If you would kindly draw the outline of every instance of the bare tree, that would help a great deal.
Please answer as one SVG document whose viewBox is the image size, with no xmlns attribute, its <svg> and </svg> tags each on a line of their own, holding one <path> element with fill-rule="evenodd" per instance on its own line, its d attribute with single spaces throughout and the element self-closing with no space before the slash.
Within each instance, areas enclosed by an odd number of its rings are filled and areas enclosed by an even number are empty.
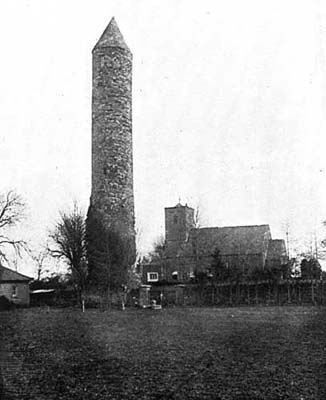
<svg viewBox="0 0 326 400">
<path fill-rule="evenodd" d="M 141 264 L 143 256 L 143 255 L 140 249 L 141 249 L 141 243 L 143 234 L 143 230 L 140 224 L 137 221 L 135 228 L 136 241 L 136 245 L 135 260 L 134 265 L 131 266 L 128 271 L 127 282 L 127 287 L 129 292 L 132 289 L 138 288 L 141 284 Z"/>
<path fill-rule="evenodd" d="M 75 202 L 72 212 L 61 212 L 58 220 L 53 230 L 50 234 L 50 238 L 52 243 L 52 247 L 49 247 L 49 253 L 56 258 L 63 259 L 67 264 L 71 273 L 71 277 L 76 286 L 83 311 L 85 306 L 85 294 L 88 272 L 88 268 L 86 258 L 85 235 L 85 218 Z"/>
<path fill-rule="evenodd" d="M 295 224 L 293 220 L 289 217 L 282 222 L 282 229 L 286 237 L 286 241 L 287 255 L 289 259 L 290 259 L 297 254 L 299 254 L 302 250 L 301 251 L 302 243 L 302 239 L 298 240 L 299 238 L 294 236 L 294 228 Z"/>
<path fill-rule="evenodd" d="M 136 252 L 135 265 L 137 266 L 141 261 L 143 254 L 142 254 L 140 249 L 141 247 L 141 243 L 143 236 L 143 230 L 141 226 L 137 220 L 136 220 L 137 222 L 135 228 L 136 247 Z"/>
<path fill-rule="evenodd" d="M 23 219 L 25 216 L 25 204 L 20 195 L 19 195 L 13 191 L 8 191 L 6 194 L 0 195 L 0 262 L 3 261 L 8 262 L 8 252 L 14 249 L 16 256 L 21 256 L 21 250 L 27 250 L 27 243 L 23 240 L 15 239 L 10 232 L 11 229 L 16 227 Z"/>
<path fill-rule="evenodd" d="M 318 255 L 318 259 L 325 260 L 326 258 L 326 240 L 325 238 L 326 234 L 325 230 L 326 226 L 326 221 L 323 221 L 321 225 L 319 235 L 322 238 L 317 241 L 317 235 L 316 233 L 316 242 L 317 242 L 316 247 L 316 254 Z M 318 250 L 317 249 L 317 244 L 319 245 Z"/>
<path fill-rule="evenodd" d="M 198 229 L 199 228 L 202 226 L 202 215 L 201 208 L 199 204 L 197 204 L 194 211 L 194 227 Z"/>
<path fill-rule="evenodd" d="M 46 248 L 42 249 L 37 252 L 31 254 L 31 256 L 36 265 L 37 276 L 37 280 L 40 280 L 42 275 L 44 271 L 44 264 L 46 260 L 49 255 L 48 246 Z"/>
<path fill-rule="evenodd" d="M 163 235 L 161 235 L 155 239 L 153 243 L 153 249 L 150 253 L 149 255 L 151 260 L 156 261 L 160 260 L 164 257 L 165 249 L 165 240 Z"/>
</svg>

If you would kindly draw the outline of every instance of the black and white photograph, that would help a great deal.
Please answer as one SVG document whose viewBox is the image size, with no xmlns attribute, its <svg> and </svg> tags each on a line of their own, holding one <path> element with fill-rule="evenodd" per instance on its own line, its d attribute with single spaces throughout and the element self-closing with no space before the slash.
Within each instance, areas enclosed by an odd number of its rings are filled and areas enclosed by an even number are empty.
<svg viewBox="0 0 326 400">
<path fill-rule="evenodd" d="M 0 400 L 326 400 L 326 4 L 321 0 L 84 0 L 1 0 L 0 11 Z"/>
</svg>

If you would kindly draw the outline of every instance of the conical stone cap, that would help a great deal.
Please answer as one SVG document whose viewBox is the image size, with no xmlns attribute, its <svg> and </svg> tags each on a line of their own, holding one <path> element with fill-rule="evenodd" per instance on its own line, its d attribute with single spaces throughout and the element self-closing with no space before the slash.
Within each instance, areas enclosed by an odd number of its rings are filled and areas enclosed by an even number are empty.
<svg viewBox="0 0 326 400">
<path fill-rule="evenodd" d="M 93 49 L 93 51 L 101 48 L 112 47 L 118 47 L 126 50 L 130 52 L 130 50 L 126 44 L 117 24 L 114 18 L 115 17 L 113 17 L 100 38 L 97 43 Z"/>
</svg>

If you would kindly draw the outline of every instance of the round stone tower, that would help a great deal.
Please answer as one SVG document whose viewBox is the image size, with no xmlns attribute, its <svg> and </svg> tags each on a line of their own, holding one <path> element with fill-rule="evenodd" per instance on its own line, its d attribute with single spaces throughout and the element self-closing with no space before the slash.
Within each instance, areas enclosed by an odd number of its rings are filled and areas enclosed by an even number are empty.
<svg viewBox="0 0 326 400">
<path fill-rule="evenodd" d="M 126 237 L 134 243 L 135 239 L 134 222 L 133 164 L 132 141 L 132 55 L 113 17 L 93 50 L 92 112 L 92 180 L 91 207 L 102 215 L 104 225 L 109 229 L 113 229 L 122 236 Z"/>
</svg>

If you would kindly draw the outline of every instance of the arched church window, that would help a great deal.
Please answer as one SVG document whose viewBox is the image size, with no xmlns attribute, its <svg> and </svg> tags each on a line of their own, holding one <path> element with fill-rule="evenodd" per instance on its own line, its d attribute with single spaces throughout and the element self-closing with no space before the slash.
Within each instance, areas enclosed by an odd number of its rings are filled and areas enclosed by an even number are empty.
<svg viewBox="0 0 326 400">
<path fill-rule="evenodd" d="M 178 217 L 176 214 L 173 219 L 173 223 L 176 224 L 178 224 Z"/>
</svg>

